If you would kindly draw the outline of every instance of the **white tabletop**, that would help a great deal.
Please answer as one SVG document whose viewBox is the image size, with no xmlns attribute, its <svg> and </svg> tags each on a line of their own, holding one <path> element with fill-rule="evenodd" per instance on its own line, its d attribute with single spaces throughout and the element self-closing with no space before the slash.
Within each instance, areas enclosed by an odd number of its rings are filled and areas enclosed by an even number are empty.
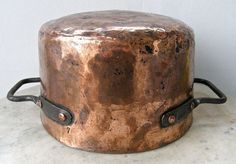
<svg viewBox="0 0 236 164">
<path fill-rule="evenodd" d="M 138 163 L 142 164 L 147 163 L 160 163 L 164 164 L 168 163 L 187 164 L 194 163 L 198 164 L 211 163 L 217 164 L 228 163 L 236 164 L 236 98 L 229 97 L 227 103 L 222 105 L 217 105 L 211 104 L 201 105 L 196 109 L 194 111 L 194 121 L 192 126 L 188 132 L 181 138 L 175 142 L 164 147 L 155 150 L 142 153 L 126 154 L 107 154 L 93 153 L 66 147 L 51 137 L 43 128 L 40 121 L 39 112 L 39 108 L 34 104 L 30 102 L 11 102 L 4 98 L 0 99 L 0 163 L 3 164 L 9 163 L 36 164 L 62 164 L 66 163 L 73 164 L 79 164 L 84 163 L 88 164 L 93 163 L 103 164 L 107 163 L 111 164 L 115 163 L 119 164 L 126 163 Z M 208 95 L 209 90 L 204 87 L 198 87 L 194 90 L 199 91 L 194 95 L 201 96 Z M 37 95 L 38 91 L 38 87 L 33 87 L 33 88 L 25 90 L 21 93 L 32 93 Z"/>
</svg>

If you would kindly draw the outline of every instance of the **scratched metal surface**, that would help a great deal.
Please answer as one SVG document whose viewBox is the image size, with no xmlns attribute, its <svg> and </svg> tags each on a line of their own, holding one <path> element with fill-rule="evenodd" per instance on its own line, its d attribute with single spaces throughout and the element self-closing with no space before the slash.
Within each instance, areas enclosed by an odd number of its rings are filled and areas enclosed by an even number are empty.
<svg viewBox="0 0 236 164">
<path fill-rule="evenodd" d="M 72 125 L 63 127 L 50 120 L 42 113 L 41 117 L 45 129 L 59 141 L 69 146 L 90 151 L 113 153 L 135 152 L 151 150 L 165 145 L 181 137 L 189 128 L 192 122 L 191 112 L 188 117 L 175 125 L 165 129 L 160 128 L 160 115 L 171 107 L 178 105 L 187 99 L 192 95 L 194 46 L 194 37 L 191 28 L 180 21 L 162 15 L 124 11 L 100 11 L 75 14 L 51 21 L 42 26 L 39 33 L 39 47 L 41 87 L 41 94 L 51 101 L 69 108 L 75 114 L 75 120 Z"/>
</svg>

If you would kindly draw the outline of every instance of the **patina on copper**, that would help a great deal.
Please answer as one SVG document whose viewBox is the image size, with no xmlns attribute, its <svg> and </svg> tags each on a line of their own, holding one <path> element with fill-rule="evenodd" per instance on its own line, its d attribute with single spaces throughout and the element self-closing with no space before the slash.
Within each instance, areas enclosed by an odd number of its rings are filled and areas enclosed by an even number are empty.
<svg viewBox="0 0 236 164">
<path fill-rule="evenodd" d="M 174 141 L 183 135 L 192 124 L 192 112 L 184 120 L 167 128 L 160 128 L 160 115 L 170 108 L 180 104 L 192 96 L 193 76 L 194 38 L 192 30 L 182 22 L 168 17 L 155 14 L 125 11 L 100 11 L 81 13 L 72 15 L 48 22 L 41 27 L 39 35 L 40 73 L 42 83 L 41 88 L 41 94 L 49 100 L 69 108 L 74 114 L 74 122 L 69 126 L 62 126 L 51 120 L 41 113 L 41 119 L 46 130 L 59 141 L 69 146 L 90 151 L 110 153 L 121 153 L 146 151 L 160 147 Z"/>
</svg>

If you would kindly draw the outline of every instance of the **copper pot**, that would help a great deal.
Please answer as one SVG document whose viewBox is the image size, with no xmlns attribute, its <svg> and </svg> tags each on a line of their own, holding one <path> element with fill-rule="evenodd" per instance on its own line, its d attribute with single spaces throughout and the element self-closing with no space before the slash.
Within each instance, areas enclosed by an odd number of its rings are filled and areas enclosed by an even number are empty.
<svg viewBox="0 0 236 164">
<path fill-rule="evenodd" d="M 145 151 L 157 148 L 174 141 L 182 136 L 190 128 L 192 121 L 192 110 L 201 103 L 222 103 L 226 102 L 226 96 L 210 82 L 202 79 L 194 78 L 194 37 L 192 29 L 182 22 L 165 16 L 155 14 L 125 11 L 101 11 L 97 12 L 89 12 L 72 15 L 48 22 L 41 27 L 39 35 L 40 78 L 33 78 L 25 79 L 17 83 L 8 93 L 8 99 L 12 101 L 34 101 L 41 109 L 41 119 L 44 127 L 54 138 L 69 146 L 89 151 L 112 153 L 121 153 Z M 31 82 L 41 82 L 41 96 L 13 96 L 17 89 L 22 85 Z M 193 82 L 202 83 L 209 86 L 220 98 L 193 98 Z"/>
</svg>

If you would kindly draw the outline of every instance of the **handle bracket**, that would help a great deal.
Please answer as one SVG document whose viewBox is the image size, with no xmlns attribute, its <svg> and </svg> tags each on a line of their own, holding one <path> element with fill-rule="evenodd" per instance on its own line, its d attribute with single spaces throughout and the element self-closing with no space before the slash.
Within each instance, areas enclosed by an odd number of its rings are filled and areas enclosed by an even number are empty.
<svg viewBox="0 0 236 164">
<path fill-rule="evenodd" d="M 56 104 L 50 101 L 44 97 L 42 96 L 25 95 L 17 96 L 14 95 L 19 88 L 23 85 L 29 83 L 41 82 L 40 78 L 38 77 L 34 78 L 30 78 L 24 79 L 20 81 L 15 85 L 11 88 L 7 95 L 8 100 L 16 102 L 28 101 L 32 101 L 33 102 L 40 107 L 46 116 L 52 120 L 62 125 L 70 125 L 73 121 L 74 116 L 72 112 L 67 108 L 59 104 Z"/>
<path fill-rule="evenodd" d="M 200 104 L 206 103 L 217 104 L 221 104 L 226 102 L 227 98 L 224 93 L 217 88 L 214 84 L 207 80 L 199 78 L 195 78 L 194 81 L 194 83 L 198 83 L 203 84 L 209 87 L 218 97 L 218 98 L 203 97 L 201 98 L 194 98 L 192 97 L 187 100 L 178 106 L 168 110 L 161 115 L 161 118 L 160 123 L 162 128 L 165 128 L 175 124 L 186 118 L 189 113 L 196 107 Z"/>
</svg>

